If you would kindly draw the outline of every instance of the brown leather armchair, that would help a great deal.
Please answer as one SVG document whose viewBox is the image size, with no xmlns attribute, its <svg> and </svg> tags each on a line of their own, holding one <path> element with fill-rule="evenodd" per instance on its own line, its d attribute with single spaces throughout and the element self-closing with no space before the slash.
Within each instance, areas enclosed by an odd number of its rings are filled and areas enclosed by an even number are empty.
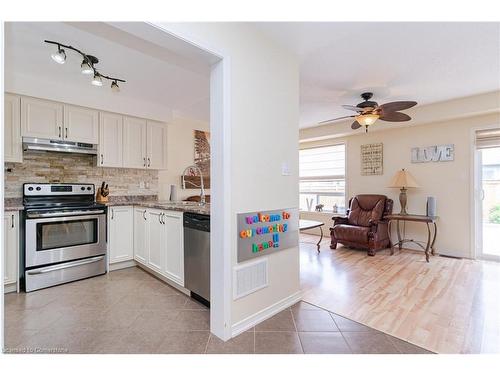
<svg viewBox="0 0 500 375">
<path fill-rule="evenodd" d="M 338 243 L 351 247 L 364 249 L 368 250 L 368 255 L 374 256 L 377 250 L 386 248 L 390 246 L 390 239 L 388 231 L 388 221 L 384 219 L 386 215 L 392 214 L 393 200 L 388 198 L 384 195 L 375 195 L 367 194 L 365 195 L 358 195 L 350 199 L 349 204 L 349 208 L 345 217 L 333 217 L 333 227 L 330 228 L 331 240 L 330 249 L 336 249 Z"/>
</svg>

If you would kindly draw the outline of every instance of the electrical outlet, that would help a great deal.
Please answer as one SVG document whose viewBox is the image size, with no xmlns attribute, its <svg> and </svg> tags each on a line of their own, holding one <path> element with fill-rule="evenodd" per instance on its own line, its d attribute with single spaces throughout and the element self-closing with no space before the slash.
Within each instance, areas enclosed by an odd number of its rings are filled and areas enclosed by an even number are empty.
<svg viewBox="0 0 500 375">
<path fill-rule="evenodd" d="M 290 176 L 291 174 L 289 166 L 287 162 L 283 162 L 282 165 L 281 170 L 282 168 L 282 173 L 281 171 L 282 176 Z"/>
</svg>

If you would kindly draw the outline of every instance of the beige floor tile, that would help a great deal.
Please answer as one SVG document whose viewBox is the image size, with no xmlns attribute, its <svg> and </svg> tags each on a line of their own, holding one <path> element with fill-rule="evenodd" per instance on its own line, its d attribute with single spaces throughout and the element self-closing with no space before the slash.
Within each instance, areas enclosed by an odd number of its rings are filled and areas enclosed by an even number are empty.
<svg viewBox="0 0 500 375">
<path fill-rule="evenodd" d="M 211 335 L 207 348 L 207 354 L 250 354 L 254 353 L 254 341 L 255 335 L 253 331 L 244 332 L 237 336 L 225 342 L 213 335 Z"/>
<path fill-rule="evenodd" d="M 296 330 L 291 311 L 290 309 L 285 309 L 287 310 L 282 311 L 261 323 L 255 326 L 256 331 L 282 331 L 295 332 Z"/>
<path fill-rule="evenodd" d="M 337 314 L 331 313 L 331 315 L 337 326 L 341 332 L 370 332 L 374 331 L 373 329 L 365 325 L 356 322 L 338 315 Z"/>
<path fill-rule="evenodd" d="M 302 346 L 305 354 L 349 354 L 351 351 L 345 340 L 340 332 L 300 332 L 299 335 Z"/>
<path fill-rule="evenodd" d="M 155 353 L 174 354 L 204 354 L 210 334 L 208 331 L 177 332 L 173 331 L 165 334 L 162 342 L 156 347 Z"/>
<path fill-rule="evenodd" d="M 262 354 L 298 354 L 303 353 L 299 338 L 297 332 L 261 332 L 255 331 L 255 353 Z"/>
<path fill-rule="evenodd" d="M 342 332 L 342 333 L 353 353 L 358 354 L 395 354 L 400 353 L 385 334 L 381 333 L 365 332 Z"/>
<path fill-rule="evenodd" d="M 169 311 L 142 311 L 136 319 L 132 324 L 130 329 L 135 331 L 152 332 L 165 332 L 169 331 L 169 328 L 179 319 L 177 319 L 180 313 L 178 310 L 173 310 Z"/>
<path fill-rule="evenodd" d="M 208 310 L 208 308 L 206 306 L 195 300 L 190 298 L 187 298 L 186 304 L 183 307 L 183 309 L 196 310 Z"/>
<path fill-rule="evenodd" d="M 324 310 L 310 310 L 300 309 L 293 312 L 294 317 L 297 331 L 302 332 L 312 331 L 321 332 L 334 332 L 339 331 L 334 321 L 328 312 Z"/>
<path fill-rule="evenodd" d="M 208 310 L 204 311 L 200 310 L 184 310 L 179 313 L 176 319 L 171 321 L 167 323 L 167 329 L 170 331 L 210 331 L 210 313 Z"/>
</svg>

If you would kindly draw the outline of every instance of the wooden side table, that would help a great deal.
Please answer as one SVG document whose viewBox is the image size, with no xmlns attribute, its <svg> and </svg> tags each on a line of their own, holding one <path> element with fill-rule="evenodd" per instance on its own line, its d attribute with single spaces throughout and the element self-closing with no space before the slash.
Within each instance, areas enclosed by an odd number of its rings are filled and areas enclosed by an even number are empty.
<svg viewBox="0 0 500 375">
<path fill-rule="evenodd" d="M 436 224 L 437 216 L 416 215 L 409 214 L 405 215 L 397 214 L 392 214 L 384 217 L 389 221 L 388 231 L 390 236 L 393 221 L 396 221 L 397 229 L 398 242 L 391 245 L 391 255 L 394 255 L 394 247 L 397 246 L 401 251 L 403 243 L 411 242 L 416 244 L 422 248 L 425 251 L 426 261 L 429 262 L 429 253 L 435 256 L 435 250 L 434 246 L 437 233 L 437 226 Z M 417 222 L 426 224 L 427 230 L 427 242 L 412 240 L 414 239 L 405 239 L 401 237 L 400 222 L 402 221 Z M 433 230 L 430 229 L 432 225 Z"/>
<path fill-rule="evenodd" d="M 322 222 L 310 220 L 306 220 L 300 219 L 299 222 L 299 231 L 301 231 L 315 228 L 319 228 L 320 230 L 321 235 L 319 240 L 316 245 L 318 253 L 320 252 L 320 245 L 323 238 L 323 233 L 322 226 L 325 224 Z"/>
</svg>

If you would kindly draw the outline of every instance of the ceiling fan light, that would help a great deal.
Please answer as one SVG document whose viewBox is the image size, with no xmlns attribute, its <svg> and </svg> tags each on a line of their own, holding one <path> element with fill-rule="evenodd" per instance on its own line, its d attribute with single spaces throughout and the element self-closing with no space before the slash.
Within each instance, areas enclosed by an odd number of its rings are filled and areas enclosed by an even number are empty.
<svg viewBox="0 0 500 375">
<path fill-rule="evenodd" d="M 362 114 L 364 115 L 359 115 L 355 117 L 356 120 L 360 125 L 365 126 L 369 126 L 374 124 L 380 116 L 376 114 Z"/>
<path fill-rule="evenodd" d="M 102 79 L 101 78 L 99 74 L 94 74 L 94 76 L 91 82 L 93 86 L 99 86 L 99 87 L 103 85 Z"/>
<path fill-rule="evenodd" d="M 51 57 L 56 63 L 63 64 L 65 63 L 66 57 L 65 51 L 59 47 L 58 46 L 58 51 L 52 54 L 51 53 Z"/>
<path fill-rule="evenodd" d="M 87 61 L 83 60 L 81 64 L 81 73 L 86 75 L 93 74 L 94 72 L 93 68 L 91 66 Z"/>
</svg>

